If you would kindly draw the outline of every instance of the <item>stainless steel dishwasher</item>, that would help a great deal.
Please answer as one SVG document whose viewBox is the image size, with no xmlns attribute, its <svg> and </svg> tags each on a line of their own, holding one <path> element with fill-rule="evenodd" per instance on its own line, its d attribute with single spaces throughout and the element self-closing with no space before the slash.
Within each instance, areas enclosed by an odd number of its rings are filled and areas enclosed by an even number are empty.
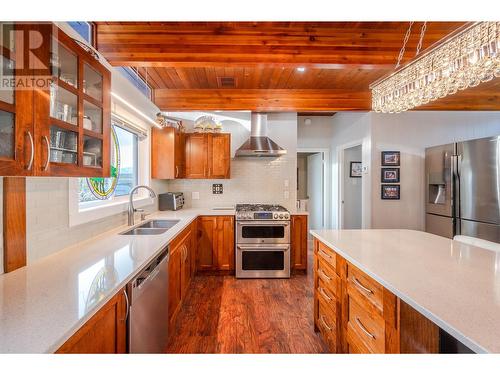
<svg viewBox="0 0 500 375">
<path fill-rule="evenodd" d="M 130 302 L 128 324 L 128 345 L 130 353 L 162 353 L 166 346 L 168 338 L 168 273 L 169 251 L 168 246 L 165 250 L 145 267 L 129 284 L 127 290 L 130 297 Z"/>
</svg>

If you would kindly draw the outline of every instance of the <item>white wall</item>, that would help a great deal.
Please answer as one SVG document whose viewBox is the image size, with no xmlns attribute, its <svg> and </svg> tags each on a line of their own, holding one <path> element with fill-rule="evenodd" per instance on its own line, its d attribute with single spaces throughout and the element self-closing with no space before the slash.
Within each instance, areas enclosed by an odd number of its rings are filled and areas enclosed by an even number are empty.
<svg viewBox="0 0 500 375">
<path fill-rule="evenodd" d="M 362 149 L 361 145 L 356 146 L 345 149 L 343 157 L 344 162 L 343 175 L 343 189 L 342 187 L 343 195 L 343 221 L 342 229 L 362 229 L 362 178 L 350 177 L 350 162 L 361 161 L 362 157 Z"/>
<path fill-rule="evenodd" d="M 297 118 L 296 113 L 274 113 L 268 115 L 268 136 L 279 145 L 287 150 L 287 154 L 277 158 L 231 158 L 231 179 L 221 180 L 168 180 L 168 191 L 180 191 L 185 193 L 186 207 L 208 207 L 233 205 L 239 203 L 274 203 L 283 205 L 290 210 L 294 209 L 297 195 L 296 174 L 297 161 L 296 157 L 297 149 Z M 249 129 L 235 121 L 223 121 L 224 132 L 231 132 L 231 154 L 233 155 L 240 145 L 246 141 L 250 135 Z M 223 183 L 223 195 L 212 195 L 212 183 Z M 199 192 L 200 200 L 192 200 L 192 192 Z M 183 113 L 170 113 L 176 117 L 183 118 Z M 192 122 L 185 122 L 188 128 L 192 126 Z M 285 180 L 288 180 L 289 187 L 285 187 Z M 288 191 L 289 197 L 285 198 L 285 191 Z"/>
<path fill-rule="evenodd" d="M 361 160 L 364 166 L 370 166 L 371 162 L 371 138 L 370 117 L 370 113 L 361 113 L 341 112 L 332 117 L 332 123 L 333 131 L 331 140 L 332 182 L 332 216 L 331 223 L 333 228 L 339 228 L 340 224 L 339 215 L 338 217 L 341 183 L 339 180 L 339 169 L 343 167 L 340 162 L 342 150 L 346 148 L 362 144 L 362 155 Z M 368 167 L 363 174 L 361 184 L 363 193 L 362 204 L 362 228 L 370 228 L 371 224 L 371 186 L 370 182 L 371 178 L 371 168 Z"/>
<path fill-rule="evenodd" d="M 331 193 L 333 180 L 331 167 L 333 158 L 332 141 L 334 131 L 333 122 L 334 116 L 298 116 L 297 143 L 297 147 L 299 151 L 312 152 L 312 151 L 325 150 L 329 152 L 328 160 L 326 160 L 326 168 L 325 172 L 326 178 L 325 190 Z M 331 221 L 332 217 L 332 207 L 331 194 L 328 193 L 325 200 L 325 215 L 326 213 L 325 227 L 329 229 L 332 225 Z M 305 120 L 310 119 L 312 123 L 309 125 L 305 125 Z"/>
<path fill-rule="evenodd" d="M 500 112 L 413 111 L 399 114 L 370 114 L 371 120 L 373 152 L 372 157 L 372 228 L 404 228 L 424 230 L 425 226 L 425 192 L 424 188 L 425 148 L 431 146 L 496 135 L 500 135 Z M 380 200 L 380 158 L 382 150 L 401 150 L 401 165 L 400 169 L 401 189 L 401 199 L 397 201 Z"/>
</svg>

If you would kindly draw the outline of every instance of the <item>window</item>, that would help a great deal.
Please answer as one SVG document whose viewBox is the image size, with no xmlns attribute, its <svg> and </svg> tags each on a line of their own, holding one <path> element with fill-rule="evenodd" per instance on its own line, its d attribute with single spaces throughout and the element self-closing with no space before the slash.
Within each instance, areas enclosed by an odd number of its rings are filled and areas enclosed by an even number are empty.
<svg viewBox="0 0 500 375">
<path fill-rule="evenodd" d="M 151 89 L 144 79 L 137 72 L 137 71 L 132 68 L 128 67 L 117 67 L 116 69 L 126 78 L 142 93 L 149 99 L 151 99 Z"/>
<path fill-rule="evenodd" d="M 68 22 L 69 26 L 71 26 L 88 44 L 93 46 L 93 24 L 89 22 L 79 21 L 71 21 L 73 22 Z"/>
<path fill-rule="evenodd" d="M 81 206 L 89 206 L 91 202 L 108 201 L 121 196 L 128 195 L 131 189 L 138 184 L 138 135 L 115 124 L 112 125 L 111 175 L 115 177 L 105 178 L 79 178 L 79 202 Z"/>
</svg>

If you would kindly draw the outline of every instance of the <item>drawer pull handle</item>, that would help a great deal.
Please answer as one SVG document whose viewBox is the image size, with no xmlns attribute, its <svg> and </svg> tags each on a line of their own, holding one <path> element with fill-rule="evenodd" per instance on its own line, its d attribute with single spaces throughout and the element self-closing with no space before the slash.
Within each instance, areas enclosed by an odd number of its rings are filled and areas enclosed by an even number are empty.
<svg viewBox="0 0 500 375">
<path fill-rule="evenodd" d="M 368 336 L 372 339 L 375 339 L 375 336 L 368 331 L 361 322 L 357 316 L 355 319 L 357 324 L 362 331 Z"/>
<path fill-rule="evenodd" d="M 319 253 L 324 257 L 329 258 L 327 259 L 332 259 L 332 256 L 328 254 L 324 251 L 323 250 L 319 250 Z"/>
<path fill-rule="evenodd" d="M 325 327 L 326 328 L 330 331 L 332 331 L 332 328 L 329 326 L 328 325 L 325 320 L 323 314 L 322 316 L 321 314 L 320 319 L 322 323 Z"/>
<path fill-rule="evenodd" d="M 322 287 L 319 287 L 319 291 L 321 295 L 329 301 L 332 301 L 332 298 L 328 296 Z"/>
<path fill-rule="evenodd" d="M 330 281 L 333 279 L 331 278 L 324 273 L 322 269 L 319 269 L 319 276 L 322 278 L 328 280 L 326 281 Z"/>
<path fill-rule="evenodd" d="M 363 285 L 360 283 L 356 277 L 353 277 L 352 279 L 355 285 L 359 287 L 362 290 L 368 294 L 373 294 L 373 291 L 367 288 Z"/>
</svg>

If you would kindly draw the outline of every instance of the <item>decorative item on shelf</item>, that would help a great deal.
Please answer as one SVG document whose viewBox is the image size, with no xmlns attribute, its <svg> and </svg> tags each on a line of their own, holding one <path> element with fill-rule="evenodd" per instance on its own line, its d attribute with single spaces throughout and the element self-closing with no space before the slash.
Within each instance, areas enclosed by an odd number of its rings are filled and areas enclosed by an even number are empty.
<svg viewBox="0 0 500 375">
<path fill-rule="evenodd" d="M 155 118 L 156 123 L 162 127 L 166 126 L 166 119 L 164 115 L 160 112 L 159 111 L 156 115 L 156 120 Z"/>
<path fill-rule="evenodd" d="M 214 132 L 218 133 L 222 133 L 223 129 L 222 123 L 220 121 L 216 120 L 215 121 L 215 125 Z"/>
<path fill-rule="evenodd" d="M 382 151 L 381 154 L 381 160 L 382 166 L 400 166 L 400 151 Z"/>
<path fill-rule="evenodd" d="M 181 120 L 180 122 L 179 120 L 178 125 L 179 132 L 184 133 L 185 133 L 186 129 L 186 128 Z"/>
<path fill-rule="evenodd" d="M 213 132 L 217 125 L 217 123 L 213 117 L 211 116 L 202 116 L 197 119 L 196 120 L 194 126 L 194 131 L 199 133 L 202 132 Z"/>
<path fill-rule="evenodd" d="M 411 22 L 405 36 L 396 67 L 396 71 L 370 85 L 372 93 L 372 109 L 377 112 L 392 113 L 402 112 L 463 90 L 500 77 L 500 22 L 475 22 L 464 27 L 440 41 L 429 50 L 403 67 L 398 69 L 403 56 L 410 35 L 413 22 Z M 426 23 L 422 27 L 416 55 L 420 52 L 425 31 Z"/>
<path fill-rule="evenodd" d="M 361 178 L 362 176 L 362 162 L 358 161 L 351 161 L 350 164 L 350 177 L 353 178 Z"/>
<path fill-rule="evenodd" d="M 381 185 L 381 199 L 386 200 L 399 200 L 400 198 L 400 185 Z"/>
<path fill-rule="evenodd" d="M 93 130 L 93 125 L 92 121 L 90 117 L 86 115 L 84 115 L 83 118 L 83 128 L 87 130 Z"/>
<path fill-rule="evenodd" d="M 382 168 L 381 171 L 381 182 L 384 183 L 399 183 L 400 181 L 400 169 L 398 168 Z"/>
</svg>

